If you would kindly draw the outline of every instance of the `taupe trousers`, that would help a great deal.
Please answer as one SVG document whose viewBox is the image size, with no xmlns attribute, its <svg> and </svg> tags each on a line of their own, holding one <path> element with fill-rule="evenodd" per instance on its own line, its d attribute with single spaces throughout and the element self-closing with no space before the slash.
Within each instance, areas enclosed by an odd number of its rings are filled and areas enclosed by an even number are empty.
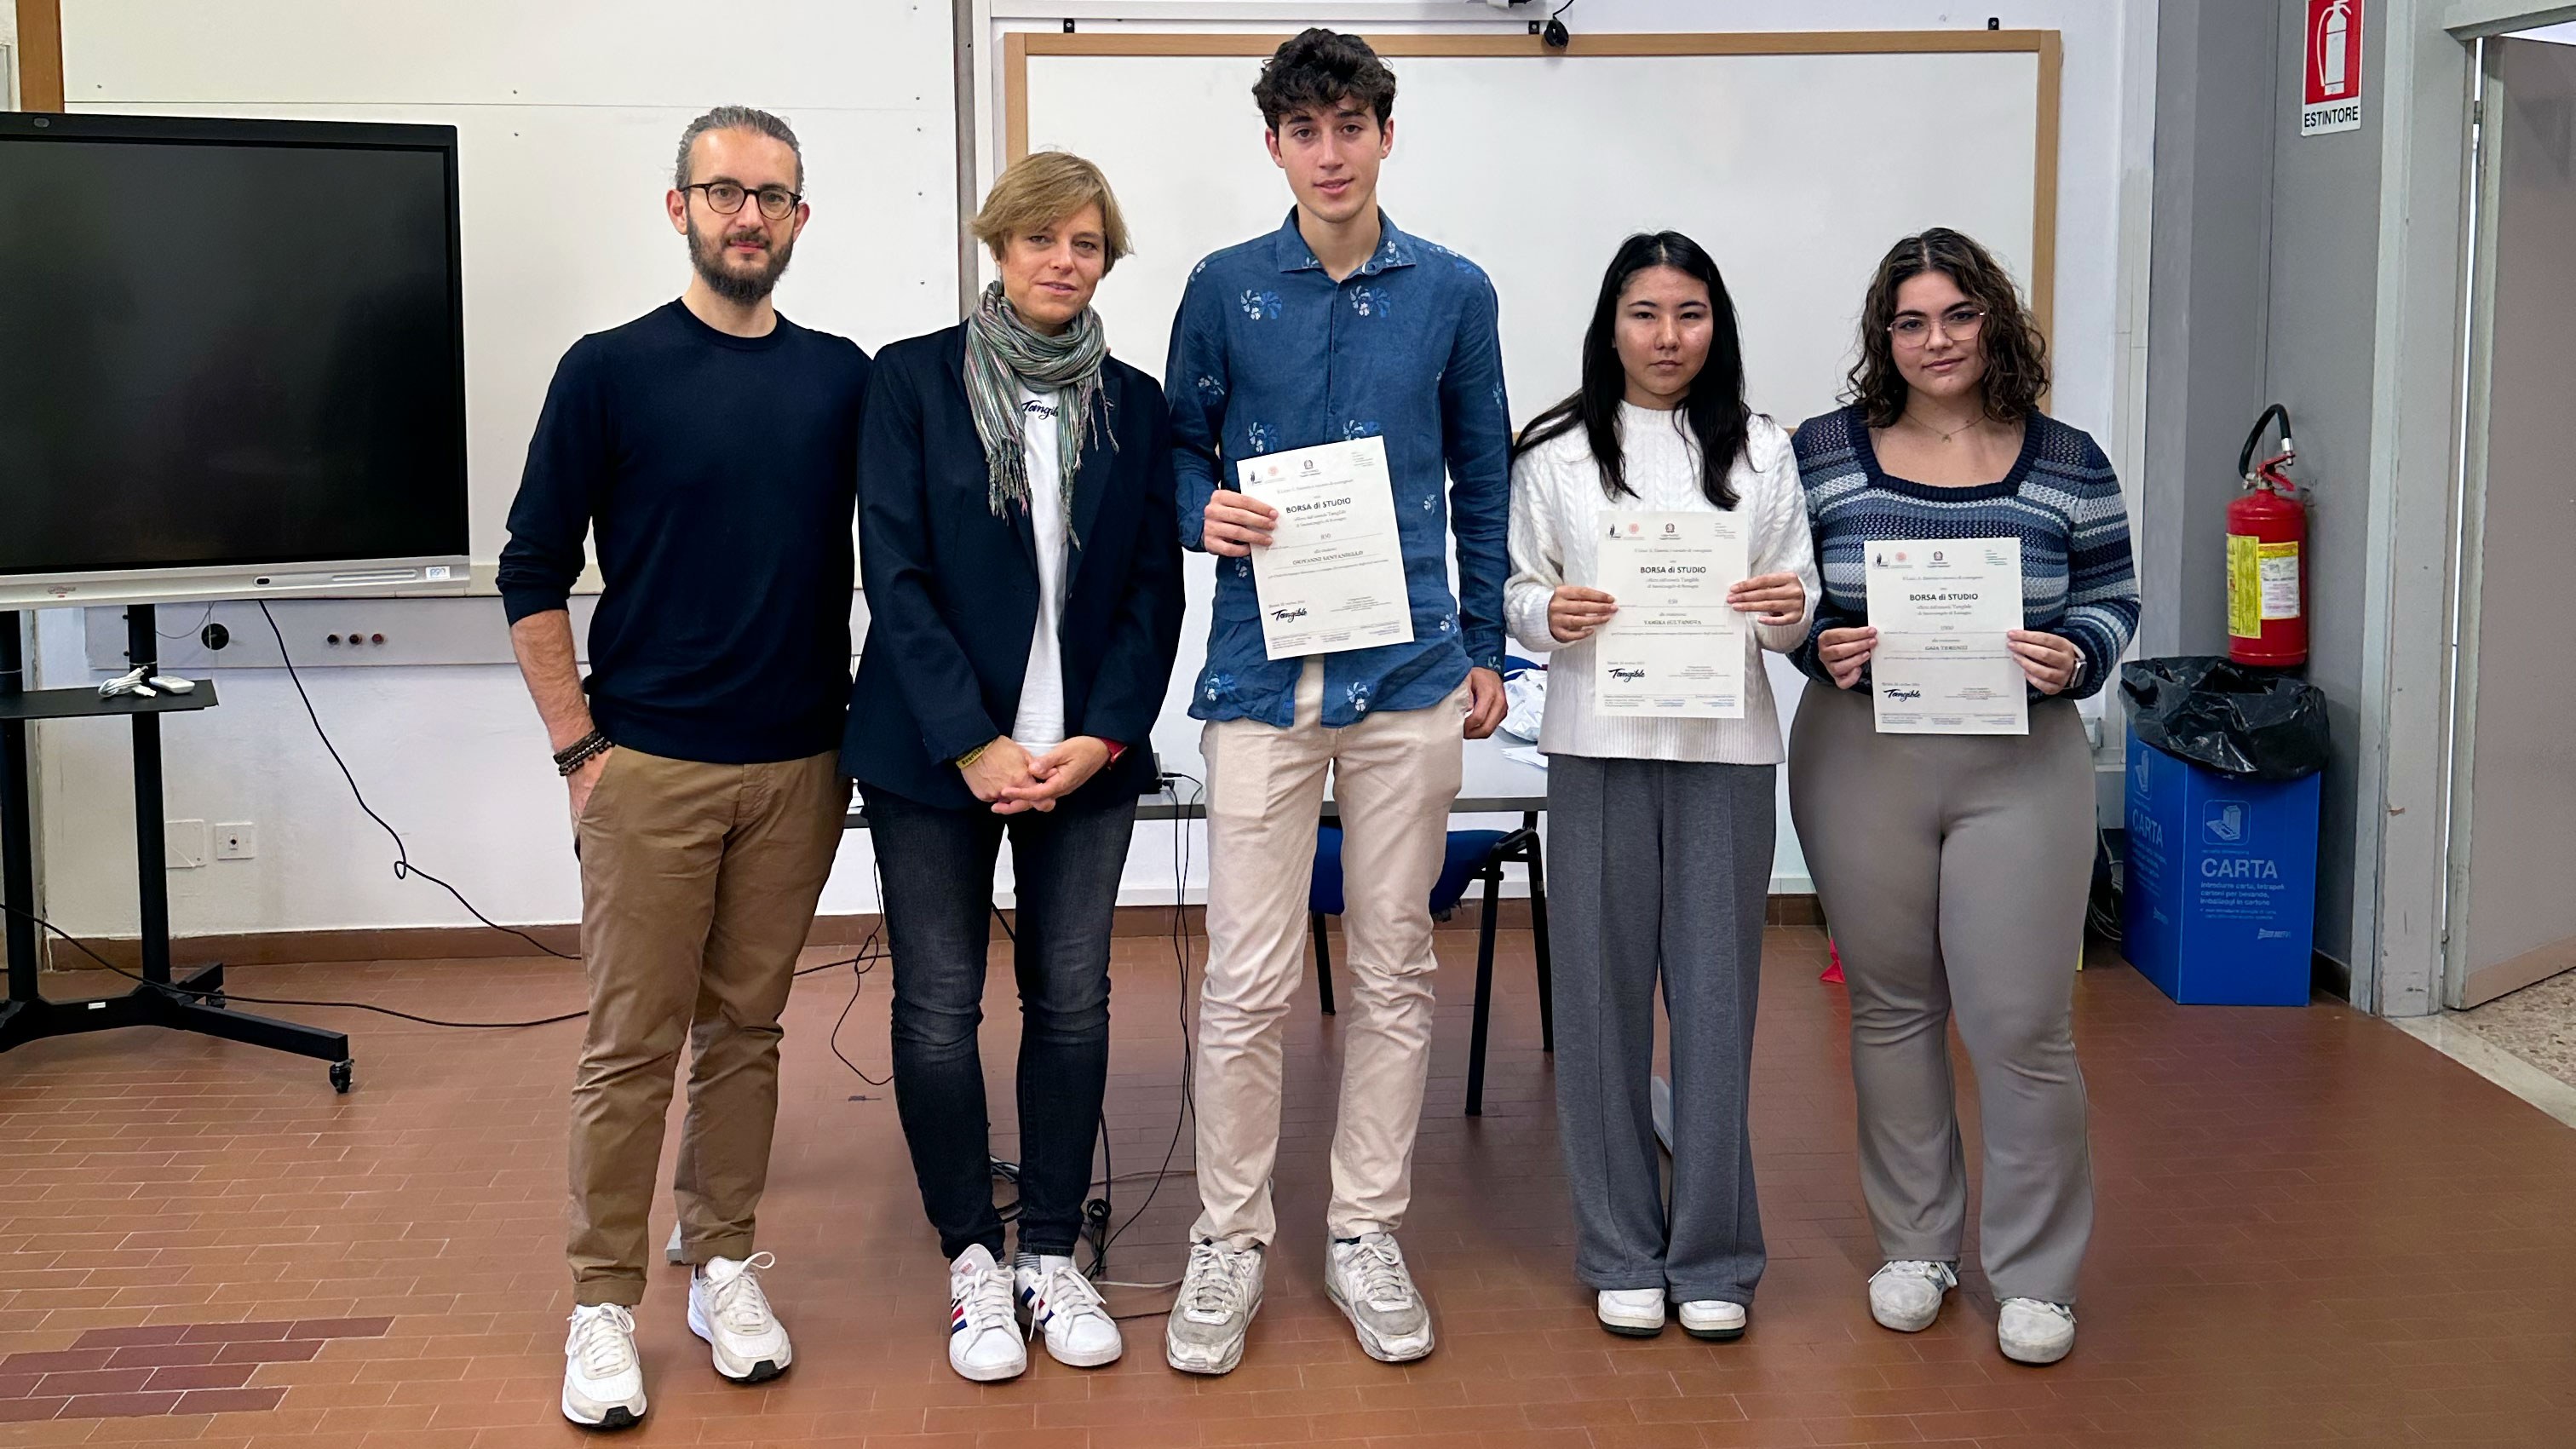
<svg viewBox="0 0 2576 1449">
<path fill-rule="evenodd" d="M 842 832 L 850 789 L 833 752 L 775 764 L 715 765 L 664 758 L 621 747 L 609 755 L 576 830 L 584 899 L 582 942 L 591 1009 L 572 1095 L 566 1249 L 579 1305 L 640 1303 L 651 1249 L 648 1219 L 680 1046 L 690 1043 L 688 1101 L 674 1183 L 686 1262 L 750 1256 L 776 1116 L 781 1012 Z"/>
<path fill-rule="evenodd" d="M 1980 1257 L 1994 1294 L 2072 1305 L 2094 1215 L 2085 1096 L 2071 1029 L 2071 998 L 2095 847 L 2095 795 L 2090 750 L 2074 703 L 2053 699 L 2031 704 L 2028 736 L 1877 735 L 1869 692 L 1810 682 L 1802 697 L 1788 754 L 1792 815 L 1847 977 L 1863 1193 L 1885 1258 L 1959 1261 L 1968 1189 L 1946 1028 L 1955 1019 L 1974 1067 L 1984 1149 Z"/>
</svg>

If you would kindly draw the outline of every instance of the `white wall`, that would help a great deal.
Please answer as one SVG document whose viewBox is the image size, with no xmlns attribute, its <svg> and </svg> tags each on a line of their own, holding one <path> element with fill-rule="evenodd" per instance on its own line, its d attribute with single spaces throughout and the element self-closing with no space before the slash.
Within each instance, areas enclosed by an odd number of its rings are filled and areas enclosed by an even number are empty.
<svg viewBox="0 0 2576 1449">
<path fill-rule="evenodd" d="M 545 385 L 560 354 L 580 334 L 622 322 L 675 296 L 687 279 L 685 252 L 661 211 L 679 130 L 711 104 L 743 101 L 786 115 L 803 140 L 814 216 L 778 296 L 789 316 L 874 346 L 954 321 L 956 286 L 952 13 L 946 0 L 753 0 L 714 11 L 669 0 L 369 0 L 65 0 L 66 99 L 76 109 L 434 121 L 459 127 L 466 245 L 469 447 L 475 557 L 493 557 Z M 416 862 L 455 881 L 495 920 L 566 921 L 579 913 L 564 805 L 535 715 L 512 668 L 308 669 L 313 701 L 376 808 L 403 830 Z M 220 671 L 221 708 L 166 727 L 168 817 L 258 823 L 259 857 L 169 873 L 175 932 L 466 923 L 467 917 L 436 888 L 392 879 L 390 842 L 359 813 L 280 672 Z M 53 725 L 43 731 L 49 909 L 69 930 L 114 934 L 134 927 L 125 737 L 113 727 Z M 88 680 L 76 614 L 56 609 L 40 620 L 45 682 Z M 825 909 L 863 911 L 872 901 L 864 848 L 847 852 Z M 328 245 L 327 219 L 316 219 L 288 244 Z M 182 632 L 199 611 L 171 608 L 160 627 Z"/>
<path fill-rule="evenodd" d="M 706 104 L 739 99 L 780 109 L 807 131 L 817 225 L 779 296 L 799 318 L 873 345 L 945 324 L 955 313 L 952 129 L 948 5 L 893 0 L 770 0 L 727 10 L 721 24 L 672 0 L 382 0 L 361 8 L 311 0 L 64 0 L 67 93 L 76 106 L 452 119 L 486 128 L 501 110 L 557 128 L 562 171 L 588 205 L 611 206 L 631 186 L 633 221 L 565 225 L 534 206 L 520 257 L 469 263 L 469 365 L 511 382 L 474 388 L 477 496 L 507 496 L 546 375 L 563 346 L 588 327 L 609 325 L 676 293 L 686 276 L 677 245 L 657 213 L 679 124 Z M 496 920 L 565 922 L 578 914 L 563 798 L 513 671 L 489 667 L 307 670 L 306 681 L 335 741 L 415 860 L 457 882 Z M 259 858 L 170 872 L 173 929 L 180 933 L 461 924 L 468 918 L 433 887 L 391 878 L 389 844 L 357 811 L 282 676 L 265 670 L 221 674 L 222 707 L 165 729 L 170 818 L 257 821 Z M 2116 460 L 2132 456 L 2121 401 L 2128 334 L 2123 271 L 2144 266 L 2135 182 L 2146 146 L 2124 97 L 2138 76 L 2136 48 L 2123 42 L 2153 0 L 2050 0 L 2003 17 L 2063 34 L 2056 412 L 2093 432 Z M 130 802 L 123 740 L 112 728 L 47 726 L 42 741 L 50 909 L 69 930 L 131 932 Z M 1925 0 L 1588 0 L 1566 16 L 1579 30 L 1940 28 L 1982 24 L 1984 12 Z M 483 370 L 478 344 L 512 307 L 555 306 L 570 293 L 590 311 Z M 76 615 L 54 610 L 40 620 L 41 668 L 50 684 L 88 680 Z M 1167 827 L 1142 826 L 1128 872 L 1130 900 L 1168 899 L 1173 839 Z M 844 270 L 918 282 L 919 305 L 825 304 Z M 869 857 L 853 840 L 826 895 L 827 913 L 870 910 Z M 1433 6 L 1289 6 L 1318 24 Z M 195 610 L 169 610 L 162 627 L 189 625 Z M 1472 19 L 1489 13 L 1464 3 L 1437 8 Z M 1204 849 L 1194 839 L 1192 882 L 1203 880 Z M 810 118 L 850 113 L 839 132 Z M 1091 12 L 1088 0 L 1058 0 L 1057 10 Z"/>
</svg>

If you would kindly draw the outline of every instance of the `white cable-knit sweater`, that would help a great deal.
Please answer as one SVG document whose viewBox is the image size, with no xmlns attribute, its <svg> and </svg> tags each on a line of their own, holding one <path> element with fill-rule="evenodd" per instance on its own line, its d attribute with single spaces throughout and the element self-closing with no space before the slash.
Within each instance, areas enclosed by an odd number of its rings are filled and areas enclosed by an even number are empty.
<svg viewBox="0 0 2576 1449">
<path fill-rule="evenodd" d="M 1626 481 L 1635 496 L 1609 499 L 1581 428 L 1536 447 L 1516 460 L 1512 472 L 1506 617 L 1511 636 L 1524 650 L 1552 653 L 1540 749 L 1550 754 L 1746 764 L 1777 764 L 1785 755 L 1774 699 L 1759 651 L 1789 652 L 1804 642 L 1819 590 L 1801 481 L 1788 435 L 1765 416 L 1751 419 L 1746 448 L 1729 472 L 1739 511 L 1751 521 L 1748 547 L 1752 577 L 1785 572 L 1801 579 L 1806 601 L 1795 624 L 1746 629 L 1745 718 L 1738 720 L 1605 716 L 1595 711 L 1594 641 L 1560 644 L 1548 628 L 1548 603 L 1558 584 L 1596 587 L 1595 542 L 1606 513 L 1713 510 L 1700 488 L 1698 446 L 1677 424 L 1681 415 L 1623 404 L 1619 414 Z"/>
</svg>

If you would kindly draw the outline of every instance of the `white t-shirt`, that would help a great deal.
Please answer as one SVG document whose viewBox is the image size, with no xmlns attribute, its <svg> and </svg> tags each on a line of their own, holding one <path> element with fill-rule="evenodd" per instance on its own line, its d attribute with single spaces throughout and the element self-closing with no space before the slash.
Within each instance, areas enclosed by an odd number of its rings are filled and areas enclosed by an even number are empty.
<svg viewBox="0 0 2576 1449">
<path fill-rule="evenodd" d="M 1039 577 L 1039 604 L 1012 739 L 1035 756 L 1051 751 L 1066 738 L 1060 633 L 1067 577 L 1069 523 L 1066 515 L 1059 456 L 1060 392 L 1037 393 L 1023 386 L 1020 391 L 1029 484 L 1028 495 Z"/>
</svg>

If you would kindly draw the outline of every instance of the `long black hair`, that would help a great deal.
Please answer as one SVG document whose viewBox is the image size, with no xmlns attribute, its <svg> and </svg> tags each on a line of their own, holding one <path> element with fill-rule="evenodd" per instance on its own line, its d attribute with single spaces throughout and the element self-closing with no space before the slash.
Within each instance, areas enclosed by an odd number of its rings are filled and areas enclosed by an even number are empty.
<svg viewBox="0 0 2576 1449">
<path fill-rule="evenodd" d="M 1675 231 L 1631 235 L 1620 245 L 1605 274 L 1583 345 L 1581 381 L 1577 391 L 1533 420 L 1515 443 L 1514 456 L 1580 428 L 1586 434 L 1607 497 L 1636 496 L 1626 482 L 1617 426 L 1626 391 L 1626 374 L 1616 348 L 1619 301 L 1631 278 L 1648 269 L 1668 265 L 1704 283 L 1711 303 L 1712 338 L 1705 364 L 1692 381 L 1673 422 L 1677 429 L 1685 425 L 1701 447 L 1701 490 L 1715 507 L 1731 511 L 1738 499 L 1729 482 L 1729 471 L 1746 446 L 1749 414 L 1744 398 L 1744 371 L 1736 312 L 1714 261 L 1698 243 Z"/>
</svg>

